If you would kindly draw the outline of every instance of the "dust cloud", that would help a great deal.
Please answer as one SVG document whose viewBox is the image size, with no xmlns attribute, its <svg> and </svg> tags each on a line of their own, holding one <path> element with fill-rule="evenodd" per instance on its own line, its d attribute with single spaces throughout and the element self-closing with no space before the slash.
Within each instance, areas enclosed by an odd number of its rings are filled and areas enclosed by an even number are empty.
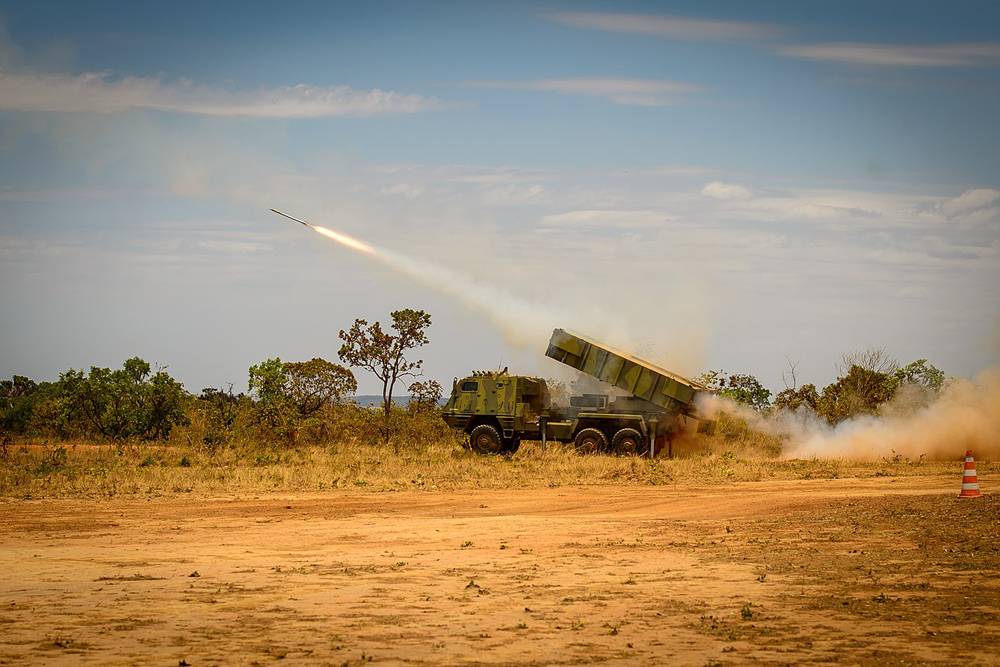
<svg viewBox="0 0 1000 667">
<path fill-rule="evenodd" d="M 906 392 L 900 392 L 901 399 L 889 402 L 880 416 L 860 416 L 832 426 L 810 411 L 784 412 L 765 416 L 722 397 L 707 395 L 699 401 L 699 411 L 709 419 L 724 411 L 744 419 L 752 429 L 787 439 L 783 447 L 783 458 L 835 458 L 874 459 L 899 455 L 914 459 L 955 460 L 971 448 L 977 457 L 1000 459 L 1000 369 L 993 368 L 982 372 L 972 379 L 955 379 L 948 382 L 939 395 L 928 403 L 914 406 Z"/>
</svg>

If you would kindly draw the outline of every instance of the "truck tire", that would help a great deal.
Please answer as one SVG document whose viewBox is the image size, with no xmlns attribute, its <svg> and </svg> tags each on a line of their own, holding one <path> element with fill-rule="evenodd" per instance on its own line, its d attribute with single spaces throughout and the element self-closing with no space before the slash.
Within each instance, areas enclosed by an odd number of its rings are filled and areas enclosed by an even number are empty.
<svg viewBox="0 0 1000 667">
<path fill-rule="evenodd" d="M 504 451 L 504 444 L 499 432 L 494 426 L 487 424 L 480 424 L 472 429 L 470 436 L 470 446 L 473 451 L 480 454 L 498 454 Z"/>
<path fill-rule="evenodd" d="M 603 432 L 596 428 L 584 428 L 578 432 L 574 440 L 574 446 L 577 452 L 583 454 L 591 454 L 606 451 L 608 443 L 607 438 Z"/>
<path fill-rule="evenodd" d="M 648 453 L 648 443 L 639 431 L 633 428 L 627 427 L 619 430 L 612 438 L 612 448 L 614 452 L 620 455 L 643 455 Z"/>
</svg>

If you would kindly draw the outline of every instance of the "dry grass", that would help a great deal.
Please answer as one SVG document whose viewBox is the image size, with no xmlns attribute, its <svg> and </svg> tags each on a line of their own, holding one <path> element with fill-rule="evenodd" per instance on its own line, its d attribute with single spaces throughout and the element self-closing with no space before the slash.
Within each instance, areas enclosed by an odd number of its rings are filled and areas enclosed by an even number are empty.
<svg viewBox="0 0 1000 667">
<path fill-rule="evenodd" d="M 132 446 L 119 448 L 83 442 L 46 444 L 29 442 L 8 447 L 0 466 L 0 498 L 154 496 L 189 494 L 207 496 L 250 495 L 273 492 L 325 491 L 335 489 L 382 492 L 410 489 L 434 490 L 492 488 L 530 488 L 581 485 L 662 485 L 680 483 L 707 484 L 768 480 L 937 474 L 956 471 L 956 463 L 911 461 L 900 457 L 881 461 L 821 460 L 779 460 L 772 446 L 746 438 L 731 442 L 719 434 L 678 443 L 674 458 L 648 459 L 599 455 L 581 456 L 562 446 L 551 446 L 544 452 L 537 443 L 527 442 L 513 457 L 482 457 L 467 451 L 451 439 L 413 448 L 343 443 L 325 446 L 224 448 L 214 452 L 184 446 Z M 991 469 L 991 463 L 980 463 L 981 473 Z"/>
</svg>

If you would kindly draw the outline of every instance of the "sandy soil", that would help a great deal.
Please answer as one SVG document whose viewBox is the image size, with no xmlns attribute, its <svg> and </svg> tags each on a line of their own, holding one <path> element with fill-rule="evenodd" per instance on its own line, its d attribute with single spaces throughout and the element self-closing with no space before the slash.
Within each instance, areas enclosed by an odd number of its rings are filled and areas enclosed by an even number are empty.
<svg viewBox="0 0 1000 667">
<path fill-rule="evenodd" d="M 272 496 L 257 499 L 3 502 L 0 506 L 0 664 L 268 664 L 277 660 L 329 664 L 651 664 L 840 663 L 857 664 L 987 664 L 1000 658 L 1000 503 L 991 495 L 972 502 L 956 500 L 957 476 L 745 483 L 716 488 L 656 487 Z"/>
</svg>

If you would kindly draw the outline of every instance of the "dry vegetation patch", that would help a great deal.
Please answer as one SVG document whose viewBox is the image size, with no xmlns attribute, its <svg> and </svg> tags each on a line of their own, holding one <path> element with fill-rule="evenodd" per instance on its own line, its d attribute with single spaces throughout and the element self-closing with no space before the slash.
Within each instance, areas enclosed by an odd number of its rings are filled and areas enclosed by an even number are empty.
<svg viewBox="0 0 1000 667">
<path fill-rule="evenodd" d="M 139 445 L 115 446 L 78 442 L 52 444 L 31 442 L 10 446 L 0 464 L 0 495 L 15 498 L 153 496 L 186 494 L 227 495 L 344 489 L 377 491 L 555 487 L 573 485 L 661 485 L 683 483 L 717 483 L 787 479 L 833 479 L 839 477 L 921 475 L 955 471 L 954 463 L 914 461 L 901 457 L 870 462 L 832 459 L 780 460 L 769 449 L 761 450 L 744 441 L 732 442 L 719 438 L 684 443 L 674 459 L 579 455 L 567 447 L 556 445 L 543 450 L 538 443 L 525 443 L 512 457 L 485 457 L 471 453 L 452 440 L 409 447 L 348 443 L 320 446 L 264 446 L 224 448 L 212 451 L 196 447 Z M 982 461 L 980 472 L 990 472 L 994 465 Z"/>
</svg>

